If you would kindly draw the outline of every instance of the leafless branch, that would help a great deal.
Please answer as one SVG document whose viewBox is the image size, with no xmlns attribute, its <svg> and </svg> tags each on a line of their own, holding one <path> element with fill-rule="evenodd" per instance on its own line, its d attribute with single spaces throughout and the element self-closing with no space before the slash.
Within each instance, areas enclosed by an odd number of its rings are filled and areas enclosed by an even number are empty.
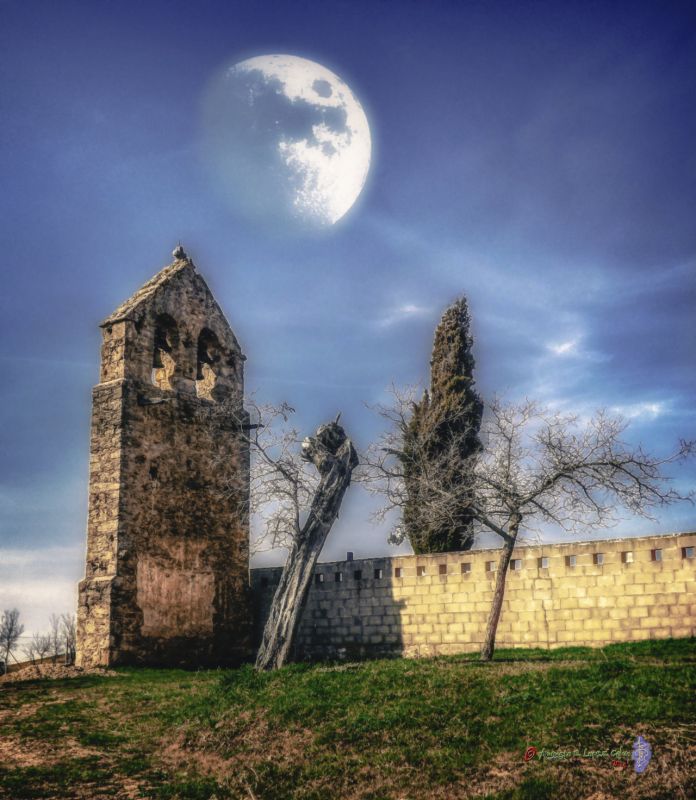
<svg viewBox="0 0 696 800">
<path fill-rule="evenodd" d="M 316 472 L 302 457 L 301 449 L 303 438 L 290 422 L 294 410 L 287 402 L 277 405 L 257 403 L 253 396 L 245 400 L 246 413 L 232 406 L 225 410 L 228 424 L 248 442 L 250 453 L 249 488 L 249 511 L 252 529 L 251 554 L 282 548 L 289 549 L 301 530 L 304 518 L 310 506 L 319 478 Z M 230 496 L 243 491 L 242 475 L 235 475 L 227 489 Z"/>
<path fill-rule="evenodd" d="M 589 421 L 578 416 L 551 412 L 530 399 L 510 404 L 496 397 L 487 407 L 481 431 L 484 449 L 475 462 L 474 514 L 480 530 L 491 530 L 506 539 L 511 517 L 517 514 L 527 533 L 549 523 L 571 532 L 610 526 L 616 522 L 621 509 L 650 518 L 657 508 L 683 500 L 693 502 L 693 493 L 682 494 L 674 488 L 664 469 L 694 453 L 694 442 L 682 441 L 673 453 L 660 457 L 624 440 L 627 422 L 600 409 Z M 371 494 L 380 496 L 384 503 L 373 515 L 379 522 L 395 509 L 403 509 L 407 498 L 404 481 L 403 438 L 419 388 L 392 389 L 392 404 L 374 408 L 387 423 L 384 433 L 362 455 L 357 478 Z M 423 501 L 431 517 L 445 521 L 465 498 L 457 486 L 438 486 L 437 470 L 432 468 L 432 457 L 415 451 L 413 458 L 423 457 L 423 469 L 419 471 Z M 452 465 L 460 456 L 456 441 L 440 457 Z M 390 539 L 397 542 L 404 540 L 404 529 L 399 522 Z"/>
<path fill-rule="evenodd" d="M 683 495 L 671 485 L 671 480 L 664 472 L 665 467 L 694 454 L 694 443 L 682 441 L 675 451 L 664 457 L 656 456 L 624 440 L 626 422 L 601 410 L 584 423 L 576 416 L 551 412 L 531 401 L 515 404 L 505 403 L 496 397 L 489 406 L 482 430 L 485 448 L 476 465 L 477 498 L 483 512 L 500 526 L 505 524 L 506 509 L 520 514 L 527 530 L 542 522 L 552 522 L 569 531 L 610 526 L 615 523 L 622 507 L 631 513 L 651 518 L 654 509 L 682 500 L 693 501 L 693 492 Z"/>
</svg>

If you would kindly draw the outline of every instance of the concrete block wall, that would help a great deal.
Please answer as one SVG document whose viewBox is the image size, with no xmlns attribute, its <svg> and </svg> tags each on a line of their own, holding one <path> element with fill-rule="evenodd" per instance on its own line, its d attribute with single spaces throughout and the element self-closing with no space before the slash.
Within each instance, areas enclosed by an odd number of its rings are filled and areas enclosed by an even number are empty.
<svg viewBox="0 0 696 800">
<path fill-rule="evenodd" d="M 515 567 L 508 572 L 504 604 L 497 635 L 497 647 L 555 648 L 572 645 L 598 646 L 616 642 L 696 635 L 696 532 L 647 537 L 521 546 L 514 551 Z M 483 641 L 495 580 L 491 564 L 497 564 L 498 552 L 493 549 L 423 556 L 400 556 L 318 564 L 300 627 L 296 654 L 301 658 L 353 658 L 396 654 L 417 656 L 477 651 Z M 257 641 L 262 630 L 282 568 L 251 569 Z"/>
</svg>

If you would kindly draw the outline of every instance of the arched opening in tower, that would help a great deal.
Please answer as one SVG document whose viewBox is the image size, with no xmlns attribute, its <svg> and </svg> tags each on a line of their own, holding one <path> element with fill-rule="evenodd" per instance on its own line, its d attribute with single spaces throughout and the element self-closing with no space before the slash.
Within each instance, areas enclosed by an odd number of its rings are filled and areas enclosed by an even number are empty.
<svg viewBox="0 0 696 800">
<path fill-rule="evenodd" d="M 198 337 L 197 356 L 196 389 L 197 395 L 214 401 L 213 392 L 217 383 L 222 357 L 222 349 L 215 333 L 207 328 L 203 328 Z"/>
<path fill-rule="evenodd" d="M 153 354 L 152 383 L 160 389 L 169 390 L 174 388 L 172 381 L 176 370 L 179 342 L 179 336 L 177 322 L 169 314 L 159 314 L 156 320 L 155 327 Z"/>
</svg>

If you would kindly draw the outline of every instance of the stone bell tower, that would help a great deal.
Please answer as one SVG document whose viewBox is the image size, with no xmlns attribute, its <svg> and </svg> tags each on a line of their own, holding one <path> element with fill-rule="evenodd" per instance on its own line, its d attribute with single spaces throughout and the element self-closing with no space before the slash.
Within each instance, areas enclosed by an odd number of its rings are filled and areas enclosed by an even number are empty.
<svg viewBox="0 0 696 800">
<path fill-rule="evenodd" d="M 235 663 L 249 653 L 250 614 L 248 600 L 249 529 L 248 525 L 249 453 L 243 429 L 249 420 L 243 408 L 243 369 L 245 357 L 225 317 L 206 284 L 181 247 L 176 248 L 173 263 L 163 269 L 102 323 L 101 382 L 94 388 L 91 435 L 86 574 L 79 587 L 77 664 L 83 666 L 134 664 L 193 666 Z"/>
</svg>

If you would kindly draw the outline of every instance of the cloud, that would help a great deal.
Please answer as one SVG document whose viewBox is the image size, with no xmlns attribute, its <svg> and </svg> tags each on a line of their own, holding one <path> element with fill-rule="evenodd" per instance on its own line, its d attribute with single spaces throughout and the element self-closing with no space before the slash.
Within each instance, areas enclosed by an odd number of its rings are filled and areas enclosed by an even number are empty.
<svg viewBox="0 0 696 800">
<path fill-rule="evenodd" d="M 0 548 L 0 610 L 17 607 L 20 611 L 20 620 L 25 626 L 25 636 L 30 637 L 32 633 L 45 630 L 51 613 L 67 613 L 76 611 L 77 583 L 82 576 L 84 567 L 84 546 L 67 547 L 55 546 L 41 549 Z"/>
<path fill-rule="evenodd" d="M 20 568 L 28 566 L 35 567 L 43 565 L 52 570 L 56 564 L 69 563 L 83 556 L 83 547 L 54 546 L 41 549 L 0 548 L 0 576 L 2 576 L 5 569 L 9 567 Z"/>
<path fill-rule="evenodd" d="M 575 354 L 577 351 L 577 346 L 579 342 L 579 337 L 574 339 L 557 344 L 551 344 L 547 345 L 547 349 L 554 353 L 555 355 L 560 356 Z"/>
<path fill-rule="evenodd" d="M 627 419 L 642 419 L 653 420 L 668 413 L 664 403 L 660 402 L 641 402 L 630 404 L 613 406 L 611 410 L 615 413 Z"/>
<path fill-rule="evenodd" d="M 587 349 L 582 346 L 583 335 L 579 334 L 570 339 L 556 343 L 550 343 L 546 345 L 546 349 L 556 357 L 567 358 L 572 357 L 581 360 L 597 363 L 601 363 L 611 360 L 611 355 L 594 350 Z"/>
<path fill-rule="evenodd" d="M 429 317 L 432 313 L 432 309 L 427 307 L 419 306 L 415 304 L 408 303 L 395 308 L 382 318 L 378 322 L 379 327 L 386 328 L 412 319 L 425 318 Z"/>
</svg>

